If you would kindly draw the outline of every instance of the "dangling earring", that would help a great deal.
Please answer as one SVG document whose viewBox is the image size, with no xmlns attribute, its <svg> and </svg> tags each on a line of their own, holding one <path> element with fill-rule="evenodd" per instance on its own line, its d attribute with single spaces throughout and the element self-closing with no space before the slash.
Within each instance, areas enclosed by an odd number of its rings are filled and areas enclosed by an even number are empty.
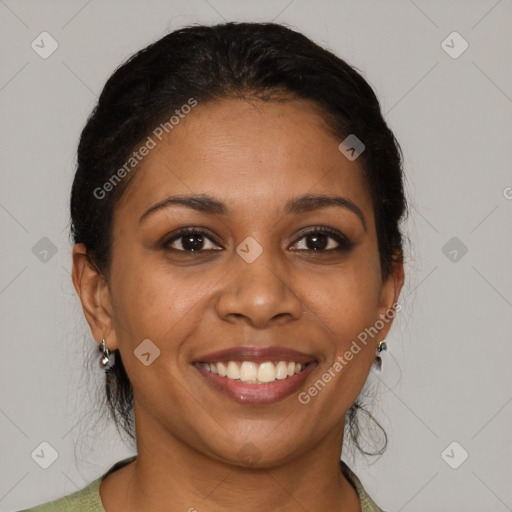
<svg viewBox="0 0 512 512">
<path fill-rule="evenodd" d="M 114 354 L 112 354 L 110 350 L 106 347 L 106 342 L 103 338 L 101 344 L 98 348 L 102 354 L 99 361 L 100 368 L 104 369 L 106 373 L 114 364 Z"/>
<path fill-rule="evenodd" d="M 376 355 L 374 363 L 375 364 L 378 371 L 381 371 L 382 367 L 382 358 L 380 357 L 380 353 L 385 350 L 387 350 L 387 345 L 385 340 L 382 340 L 378 345 L 376 351 Z"/>
</svg>

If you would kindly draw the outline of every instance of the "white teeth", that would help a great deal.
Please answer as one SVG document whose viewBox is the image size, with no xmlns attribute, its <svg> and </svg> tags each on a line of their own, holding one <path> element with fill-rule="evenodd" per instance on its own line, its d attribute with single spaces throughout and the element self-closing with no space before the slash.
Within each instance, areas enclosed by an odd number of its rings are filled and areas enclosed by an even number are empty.
<svg viewBox="0 0 512 512">
<path fill-rule="evenodd" d="M 244 361 L 240 367 L 240 380 L 245 382 L 250 381 L 256 380 L 258 372 L 257 364 L 248 361 Z"/>
<path fill-rule="evenodd" d="M 276 368 L 272 362 L 265 362 L 261 363 L 258 369 L 257 376 L 258 381 L 263 382 L 273 382 L 276 378 Z"/>
<path fill-rule="evenodd" d="M 277 364 L 276 369 L 276 379 L 283 379 L 287 377 L 288 376 L 287 371 L 287 366 L 286 362 L 282 361 L 281 361 Z"/>
<path fill-rule="evenodd" d="M 303 371 L 306 365 L 300 363 L 280 361 L 276 364 L 272 362 L 268 361 L 259 364 L 251 361 L 228 361 L 230 362 L 204 363 L 200 363 L 200 366 L 214 374 L 218 374 L 221 377 L 226 377 L 230 379 L 237 380 L 253 384 L 262 383 L 266 383 L 291 377 Z"/>
<path fill-rule="evenodd" d="M 229 361 L 228 363 L 227 370 L 227 377 L 231 379 L 240 379 L 240 372 L 239 367 L 237 363 L 233 361 Z"/>
<path fill-rule="evenodd" d="M 220 362 L 216 364 L 218 375 L 220 375 L 222 377 L 226 377 L 227 374 L 226 367 L 223 363 Z"/>
</svg>

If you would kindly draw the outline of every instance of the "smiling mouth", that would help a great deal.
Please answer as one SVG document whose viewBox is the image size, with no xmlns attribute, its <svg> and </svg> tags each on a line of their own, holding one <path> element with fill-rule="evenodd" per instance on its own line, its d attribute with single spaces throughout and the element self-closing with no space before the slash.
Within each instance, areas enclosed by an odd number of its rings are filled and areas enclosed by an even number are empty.
<svg viewBox="0 0 512 512">
<path fill-rule="evenodd" d="M 220 362 L 199 362 L 194 364 L 198 371 L 205 379 L 210 387 L 240 404 L 251 405 L 268 405 L 276 403 L 298 392 L 310 374 L 314 371 L 318 364 L 315 360 L 308 363 L 297 363 L 293 361 L 265 361 L 258 363 L 251 361 L 231 361 Z"/>
<path fill-rule="evenodd" d="M 269 405 L 280 401 L 296 393 L 318 365 L 317 359 L 313 354 L 309 354 L 285 347 L 273 346 L 262 347 L 248 346 L 238 346 L 198 356 L 192 364 L 212 389 L 225 395 L 239 404 L 256 405 Z"/>
<path fill-rule="evenodd" d="M 249 384 L 264 384 L 273 382 L 277 380 L 285 380 L 303 372 L 310 363 L 300 363 L 292 361 L 283 361 L 267 361 L 259 363 L 251 361 L 232 361 L 214 362 L 208 363 L 204 362 L 198 363 L 200 367 L 212 374 L 231 380 L 242 382 Z"/>
</svg>

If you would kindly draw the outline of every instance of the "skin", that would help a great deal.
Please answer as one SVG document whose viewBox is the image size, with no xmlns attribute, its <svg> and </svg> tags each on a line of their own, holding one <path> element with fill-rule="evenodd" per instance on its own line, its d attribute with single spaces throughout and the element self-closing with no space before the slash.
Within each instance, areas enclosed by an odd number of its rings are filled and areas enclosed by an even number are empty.
<svg viewBox="0 0 512 512">
<path fill-rule="evenodd" d="M 73 249 L 73 281 L 95 340 L 105 339 L 110 350 L 119 349 L 134 390 L 138 459 L 105 478 L 99 493 L 107 512 L 144 510 L 167 511 L 267 511 L 328 510 L 361 511 L 359 498 L 339 468 L 345 415 L 366 382 L 378 343 L 384 339 L 393 321 L 388 323 L 307 405 L 300 404 L 296 393 L 271 405 L 241 405 L 212 388 L 191 363 L 200 355 L 235 346 L 284 346 L 314 355 L 319 364 L 298 392 L 306 390 L 329 369 L 365 328 L 373 325 L 397 302 L 404 279 L 403 264 L 397 261 L 386 281 L 381 276 L 373 207 L 359 160 L 350 161 L 337 149 L 340 142 L 325 123 L 315 105 L 304 100 L 270 101 L 232 99 L 197 105 L 144 159 L 114 212 L 111 272 L 107 281 L 87 262 L 86 247 L 78 243 Z M 341 195 L 361 209 L 366 226 L 350 209 L 333 206 L 299 214 L 283 215 L 285 201 L 305 194 Z M 208 194 L 227 204 L 229 215 L 208 214 L 175 204 L 138 220 L 147 209 L 171 195 Z M 187 226 L 204 226 L 212 235 L 200 255 L 183 252 L 183 237 L 164 247 L 164 238 Z M 330 251 L 340 244 L 328 235 L 326 248 L 313 252 L 303 229 L 323 225 L 344 234 L 354 245 L 350 251 Z M 146 367 L 132 353 L 144 339 L 150 339 L 160 350 L 160 356 Z M 238 245 L 250 235 L 264 250 L 256 260 L 249 264 L 235 252 Z M 246 463 L 239 452 L 252 451 L 254 461 Z"/>
</svg>

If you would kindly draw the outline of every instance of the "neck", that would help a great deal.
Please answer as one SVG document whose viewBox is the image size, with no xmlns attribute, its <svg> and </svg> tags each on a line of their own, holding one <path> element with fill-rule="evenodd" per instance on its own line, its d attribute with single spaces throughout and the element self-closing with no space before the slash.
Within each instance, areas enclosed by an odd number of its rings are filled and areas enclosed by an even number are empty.
<svg viewBox="0 0 512 512">
<path fill-rule="evenodd" d="M 342 510 L 346 512 L 361 512 L 361 507 L 357 493 L 341 471 L 339 457 L 343 441 L 343 425 L 335 429 L 324 439 L 310 450 L 286 462 L 266 467 L 244 467 L 214 458 L 194 449 L 147 419 L 138 422 L 136 414 L 138 456 L 134 462 L 110 475 L 102 483 L 100 493 L 106 512 L 145 510 L 172 512 L 178 511 L 198 512 L 205 510 L 216 512 L 235 510 L 242 512 L 253 512 L 257 510 L 278 510 L 284 512 L 295 512 L 299 510 Z M 120 496 L 126 497 L 125 504 L 120 504 Z"/>
</svg>

